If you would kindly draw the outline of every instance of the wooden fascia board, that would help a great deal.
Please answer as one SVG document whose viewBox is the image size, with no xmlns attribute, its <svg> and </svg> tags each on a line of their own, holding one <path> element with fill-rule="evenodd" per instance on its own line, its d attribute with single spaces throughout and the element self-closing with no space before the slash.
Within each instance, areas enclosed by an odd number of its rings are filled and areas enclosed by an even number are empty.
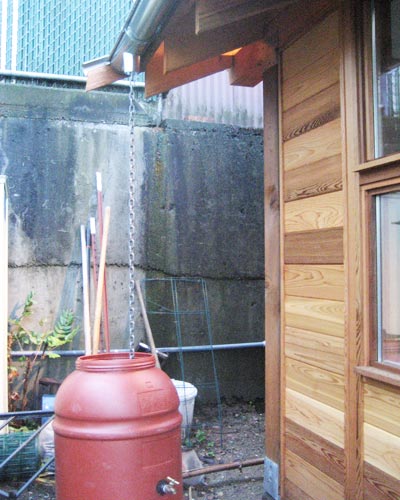
<svg viewBox="0 0 400 500">
<path fill-rule="evenodd" d="M 275 65 L 277 61 L 275 48 L 262 41 L 259 41 L 242 48 L 234 57 L 232 68 L 229 70 L 230 82 L 233 85 L 253 87 L 262 81 L 264 72 L 269 68 Z"/>
<path fill-rule="evenodd" d="M 86 86 L 85 90 L 88 91 L 94 90 L 108 85 L 124 78 L 125 76 L 115 71 L 110 64 L 106 64 L 99 66 L 95 67 L 88 72 L 87 77 Z"/>
<path fill-rule="evenodd" d="M 241 47 L 260 40 L 264 39 L 266 17 L 257 15 L 237 22 L 225 27 L 197 35 L 195 33 L 195 7 L 182 19 L 178 25 L 171 25 L 165 35 L 164 41 L 165 45 L 164 72 L 166 73 L 190 66 L 205 60 L 211 59 L 231 50 Z"/>
<path fill-rule="evenodd" d="M 165 74 L 163 70 L 164 64 L 164 46 L 162 44 L 148 63 L 146 68 L 145 79 L 145 97 L 149 97 L 161 93 L 165 92 L 171 89 L 196 80 L 223 70 L 229 69 L 232 65 L 233 59 L 231 56 L 220 56 L 180 69 Z"/>
<path fill-rule="evenodd" d="M 195 23 L 195 29 L 197 34 L 216 29 L 256 15 L 260 15 L 272 10 L 281 9 L 286 6 L 293 3 L 298 0 L 204 0 L 196 0 Z"/>
</svg>

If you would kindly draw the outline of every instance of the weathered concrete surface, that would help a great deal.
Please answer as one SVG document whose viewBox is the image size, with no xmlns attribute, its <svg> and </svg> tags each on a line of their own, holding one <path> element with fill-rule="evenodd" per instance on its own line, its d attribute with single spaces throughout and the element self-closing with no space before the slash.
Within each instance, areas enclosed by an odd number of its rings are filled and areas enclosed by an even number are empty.
<svg viewBox="0 0 400 500">
<path fill-rule="evenodd" d="M 147 166 L 141 196 L 141 205 L 146 214 L 142 228 L 143 250 L 139 258 L 142 266 L 161 270 L 171 275 L 183 275 L 235 279 L 260 279 L 263 275 L 263 213 L 262 136 L 260 131 L 242 130 L 226 126 L 213 126 L 206 124 L 193 124 L 189 127 L 186 122 L 168 122 L 163 130 L 143 129 L 142 157 Z"/>
<path fill-rule="evenodd" d="M 112 348 L 126 348 L 128 344 L 128 160 L 129 154 L 128 99 L 126 94 L 98 92 L 86 94 L 81 89 L 62 89 L 0 84 L 0 170 L 8 176 L 10 200 L 10 269 L 9 276 L 10 310 L 33 289 L 36 295 L 38 317 L 48 317 L 50 322 L 65 307 L 73 308 L 80 319 L 82 315 L 79 227 L 96 211 L 95 171 L 102 172 L 105 203 L 113 208 L 107 261 L 112 342 Z M 138 114 L 135 133 L 136 153 L 136 244 L 135 253 L 138 276 L 199 276 L 207 279 L 214 343 L 246 342 L 263 339 L 263 215 L 262 135 L 260 131 L 241 130 L 231 127 L 170 121 L 156 128 L 152 108 L 149 114 Z M 238 395 L 251 399 L 263 395 L 264 356 L 261 348 L 245 351 L 224 351 L 217 354 L 222 396 Z M 72 360 L 64 363 L 49 362 L 50 372 L 61 378 L 74 367 Z M 206 381 L 209 375 L 202 368 L 201 356 L 191 355 L 188 368 Z M 169 345 L 165 326 L 155 331 L 157 345 Z M 84 348 L 83 335 L 79 335 L 72 348 Z M 165 368 L 174 374 L 173 356 Z M 168 335 L 173 338 L 175 331 L 173 327 Z"/>
<path fill-rule="evenodd" d="M 172 276 L 206 277 L 212 325 L 213 340 L 215 344 L 261 341 L 264 336 L 264 318 L 263 187 L 262 135 L 260 131 L 244 130 L 201 123 L 191 124 L 175 121 L 167 121 L 162 129 L 142 129 L 138 134 L 136 144 L 141 173 L 139 206 L 142 211 L 139 228 L 140 240 L 137 256 L 139 266 L 147 271 L 147 277 L 167 278 Z M 251 391 L 254 397 L 263 397 L 264 349 L 252 348 L 248 350 L 220 351 L 216 356 L 222 394 L 244 396 Z M 212 367 L 205 364 L 210 355 L 184 355 L 185 373 L 198 375 L 191 382 L 206 382 L 213 378 Z M 150 318 L 154 325 L 159 345 L 170 346 L 177 343 L 175 319 L 167 316 L 155 316 Z M 208 344 L 208 339 L 199 333 L 205 331 L 205 324 L 190 316 L 182 320 L 181 331 L 183 345 Z M 154 301 L 172 306 L 168 283 L 165 290 L 159 289 Z M 196 308 L 197 296 L 183 304 L 184 297 L 178 291 L 178 301 L 180 310 Z M 171 376 L 180 377 L 180 369 L 173 359 L 164 367 Z"/>
</svg>

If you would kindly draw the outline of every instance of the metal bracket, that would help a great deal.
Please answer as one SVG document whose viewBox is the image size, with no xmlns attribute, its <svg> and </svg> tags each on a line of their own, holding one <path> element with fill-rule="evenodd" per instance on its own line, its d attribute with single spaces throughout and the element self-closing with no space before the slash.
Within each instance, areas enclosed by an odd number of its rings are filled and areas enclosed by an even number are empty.
<svg viewBox="0 0 400 500">
<path fill-rule="evenodd" d="M 274 462 L 269 458 L 265 456 L 264 463 L 264 492 L 268 494 L 272 499 L 276 500 L 280 500 L 279 491 L 279 465 Z"/>
<path fill-rule="evenodd" d="M 140 57 L 129 52 L 124 52 L 123 55 L 123 70 L 126 75 L 130 75 L 134 72 L 139 73 L 140 69 Z"/>
</svg>

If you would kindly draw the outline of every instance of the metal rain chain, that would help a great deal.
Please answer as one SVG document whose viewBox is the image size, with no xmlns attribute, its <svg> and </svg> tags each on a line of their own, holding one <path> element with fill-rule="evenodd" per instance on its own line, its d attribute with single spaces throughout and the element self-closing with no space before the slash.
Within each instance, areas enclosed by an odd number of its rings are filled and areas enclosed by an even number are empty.
<svg viewBox="0 0 400 500">
<path fill-rule="evenodd" d="M 135 140 L 134 136 L 135 122 L 135 81 L 136 71 L 131 71 L 129 80 L 130 84 L 129 91 L 129 126 L 130 140 L 129 163 L 129 355 L 131 359 L 135 357 L 135 274 L 134 259 L 135 255 L 134 251 L 135 237 L 135 205 L 134 201 L 135 193 Z"/>
</svg>

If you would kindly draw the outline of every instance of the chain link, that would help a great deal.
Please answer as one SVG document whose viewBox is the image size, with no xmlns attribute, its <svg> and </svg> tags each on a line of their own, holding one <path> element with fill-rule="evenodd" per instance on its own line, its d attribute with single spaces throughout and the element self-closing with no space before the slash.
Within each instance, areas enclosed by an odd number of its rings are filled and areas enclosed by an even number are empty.
<svg viewBox="0 0 400 500">
<path fill-rule="evenodd" d="M 134 135 L 135 131 L 135 74 L 134 70 L 130 75 L 129 100 L 129 131 L 130 135 L 129 158 L 129 355 L 131 359 L 135 357 L 135 267 L 135 206 L 135 184 L 136 180 L 135 173 L 135 156 L 136 152 L 135 145 L 135 139 Z"/>
</svg>

